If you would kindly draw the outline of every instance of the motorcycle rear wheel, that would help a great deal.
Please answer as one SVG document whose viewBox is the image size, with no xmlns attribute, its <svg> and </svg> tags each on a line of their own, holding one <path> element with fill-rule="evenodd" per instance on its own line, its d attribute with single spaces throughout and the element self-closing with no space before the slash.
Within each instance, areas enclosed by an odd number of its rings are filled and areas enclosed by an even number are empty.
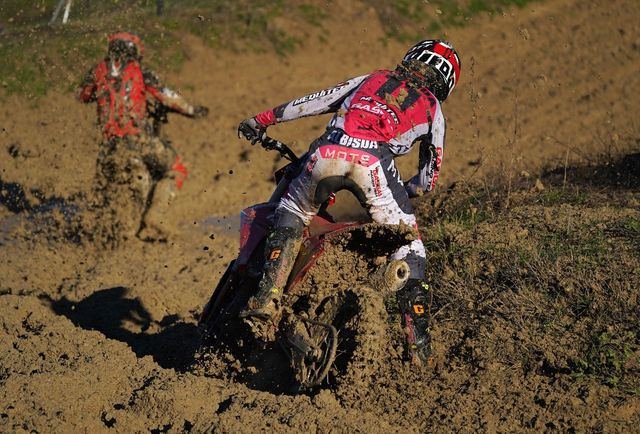
<svg viewBox="0 0 640 434">
<path fill-rule="evenodd" d="M 338 330 L 335 321 L 344 304 L 344 293 L 338 293 L 324 299 L 317 308 L 313 310 L 314 316 L 295 316 L 289 325 L 289 333 L 287 333 L 287 339 L 290 349 L 291 363 L 298 383 L 302 389 L 309 389 L 320 385 L 327 377 L 335 361 L 338 348 Z"/>
</svg>

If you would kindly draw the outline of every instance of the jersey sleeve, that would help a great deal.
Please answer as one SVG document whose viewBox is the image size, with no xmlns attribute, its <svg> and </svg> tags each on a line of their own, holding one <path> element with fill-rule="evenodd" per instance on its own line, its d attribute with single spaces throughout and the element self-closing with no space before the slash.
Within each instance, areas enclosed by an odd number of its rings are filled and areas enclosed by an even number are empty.
<svg viewBox="0 0 640 434">
<path fill-rule="evenodd" d="M 303 117 L 336 112 L 345 98 L 355 90 L 368 76 L 368 75 L 353 78 L 329 88 L 318 91 L 293 100 L 261 113 L 255 116 L 256 121 L 265 126 L 269 126 L 278 123 L 297 119 Z"/>
<path fill-rule="evenodd" d="M 85 103 L 89 103 L 95 101 L 96 97 L 95 93 L 96 91 L 96 83 L 94 71 L 95 71 L 95 66 L 88 71 L 83 80 L 79 86 L 76 91 L 76 96 L 78 100 Z"/>
<path fill-rule="evenodd" d="M 409 180 L 408 187 L 410 191 L 415 191 L 430 192 L 434 188 L 439 176 L 443 155 L 446 130 L 446 122 L 439 105 L 433 122 L 431 130 L 428 134 L 418 138 L 420 148 L 419 153 L 418 174 Z"/>
<path fill-rule="evenodd" d="M 163 86 L 157 76 L 152 72 L 146 69 L 143 73 L 144 82 L 146 91 L 154 98 L 158 100 L 159 102 L 172 110 L 188 116 L 192 116 L 196 108 L 177 92 L 167 87 Z"/>
</svg>

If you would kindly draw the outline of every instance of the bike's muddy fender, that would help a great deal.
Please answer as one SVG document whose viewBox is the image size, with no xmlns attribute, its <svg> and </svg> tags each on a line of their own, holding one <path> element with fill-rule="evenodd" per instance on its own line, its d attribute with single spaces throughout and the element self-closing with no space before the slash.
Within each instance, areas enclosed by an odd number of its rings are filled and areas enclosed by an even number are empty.
<svg viewBox="0 0 640 434">
<path fill-rule="evenodd" d="M 310 268 L 314 265 L 317 260 L 324 252 L 324 244 L 327 238 L 330 238 L 352 228 L 365 224 L 361 222 L 343 222 L 335 223 L 317 215 L 313 219 L 310 225 L 305 231 L 301 248 L 288 281 L 287 287 L 287 291 L 292 290 L 304 277 Z"/>
</svg>

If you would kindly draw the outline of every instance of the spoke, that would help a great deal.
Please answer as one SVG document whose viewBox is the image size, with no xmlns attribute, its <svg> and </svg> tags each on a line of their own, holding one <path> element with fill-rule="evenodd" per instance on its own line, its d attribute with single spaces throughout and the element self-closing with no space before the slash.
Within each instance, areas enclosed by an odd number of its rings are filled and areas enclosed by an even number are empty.
<svg viewBox="0 0 640 434">
<path fill-rule="evenodd" d="M 328 330 L 322 342 L 325 344 L 320 346 L 323 347 L 321 362 L 317 368 L 315 363 L 313 363 L 313 378 L 311 378 L 310 384 L 306 384 L 307 387 L 318 385 L 327 375 L 335 359 L 337 349 L 338 333 L 336 329 L 333 325 L 305 318 L 300 317 L 301 320 L 310 324 L 324 328 Z M 304 364 L 305 368 L 309 368 L 305 362 Z"/>
</svg>

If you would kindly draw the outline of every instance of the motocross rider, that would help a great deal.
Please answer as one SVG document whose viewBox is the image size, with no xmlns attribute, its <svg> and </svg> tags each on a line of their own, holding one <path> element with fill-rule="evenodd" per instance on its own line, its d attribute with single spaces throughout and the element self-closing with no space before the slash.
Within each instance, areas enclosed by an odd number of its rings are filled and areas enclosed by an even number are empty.
<svg viewBox="0 0 640 434">
<path fill-rule="evenodd" d="M 108 52 L 106 57 L 88 72 L 77 91 L 77 98 L 84 103 L 97 102 L 98 123 L 102 131 L 103 141 L 97 163 L 96 197 L 99 214 L 94 234 L 115 243 L 120 235 L 128 239 L 134 235 L 144 240 L 166 240 L 167 230 L 164 221 L 170 203 L 188 173 L 170 142 L 158 138 L 149 117 L 148 103 L 154 102 L 189 117 L 200 118 L 207 115 L 208 109 L 202 106 L 193 106 L 177 93 L 162 85 L 154 73 L 142 67 L 143 46 L 139 36 L 126 32 L 118 32 L 108 36 Z"/>
<path fill-rule="evenodd" d="M 324 134 L 312 143 L 301 172 L 292 182 L 277 207 L 274 228 L 267 239 L 266 262 L 258 291 L 251 299 L 241 315 L 249 321 L 273 322 L 280 314 L 280 299 L 299 249 L 303 230 L 310 222 L 330 193 L 346 187 L 364 202 L 372 219 L 377 223 L 417 225 L 409 198 L 419 196 L 433 189 L 438 178 L 443 152 L 445 133 L 445 121 L 441 106 L 459 81 L 461 62 L 451 43 L 441 40 L 424 40 L 413 46 L 394 70 L 377 70 L 370 74 L 354 78 L 283 104 L 240 122 L 239 132 L 254 143 L 265 137 L 268 126 L 302 117 L 335 112 Z M 410 279 L 397 295 L 402 315 L 408 346 L 412 355 L 423 361 L 428 360 L 431 347 L 427 304 L 428 286 L 425 281 L 426 254 L 422 241 L 417 239 L 395 252 L 392 259 L 404 259 L 412 269 Z M 419 144 L 418 173 L 404 184 L 394 163 L 394 157 L 410 152 L 415 143 Z"/>
</svg>

